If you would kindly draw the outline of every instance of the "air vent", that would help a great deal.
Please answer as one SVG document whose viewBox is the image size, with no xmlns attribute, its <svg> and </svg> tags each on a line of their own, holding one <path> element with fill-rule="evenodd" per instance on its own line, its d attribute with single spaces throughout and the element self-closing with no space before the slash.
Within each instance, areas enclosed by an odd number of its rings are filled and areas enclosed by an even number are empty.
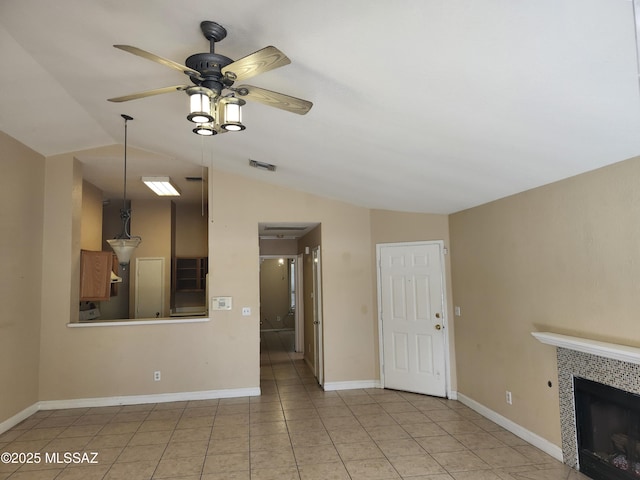
<svg viewBox="0 0 640 480">
<path fill-rule="evenodd" d="M 276 171 L 276 165 L 271 164 L 262 162 L 259 162 L 255 160 L 249 159 L 249 164 L 250 166 L 255 168 L 262 169 L 274 172 Z"/>
<path fill-rule="evenodd" d="M 263 229 L 266 231 L 302 231 L 306 230 L 309 227 L 303 226 L 267 226 Z"/>
<path fill-rule="evenodd" d="M 192 176 L 194 177 L 185 177 L 186 182 L 187 181 L 194 182 L 202 182 L 204 178 L 200 177 Z"/>
</svg>

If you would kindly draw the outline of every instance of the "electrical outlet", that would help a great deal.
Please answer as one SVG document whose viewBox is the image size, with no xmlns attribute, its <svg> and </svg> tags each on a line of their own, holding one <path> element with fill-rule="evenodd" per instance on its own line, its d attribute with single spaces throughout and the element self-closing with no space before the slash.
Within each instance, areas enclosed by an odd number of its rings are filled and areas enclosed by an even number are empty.
<svg viewBox="0 0 640 480">
<path fill-rule="evenodd" d="M 155 371 L 153 377 L 156 382 L 161 380 L 161 371 Z"/>
<path fill-rule="evenodd" d="M 508 391 L 506 391 L 506 403 L 510 405 L 512 405 L 512 392 Z"/>
</svg>

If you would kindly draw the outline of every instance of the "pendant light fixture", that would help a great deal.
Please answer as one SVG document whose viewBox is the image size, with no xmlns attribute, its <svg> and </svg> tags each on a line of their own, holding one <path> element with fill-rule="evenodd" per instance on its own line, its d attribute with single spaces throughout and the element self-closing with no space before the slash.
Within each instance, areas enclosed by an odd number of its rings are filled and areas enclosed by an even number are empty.
<svg viewBox="0 0 640 480">
<path fill-rule="evenodd" d="M 131 236 L 129 232 L 129 227 L 131 215 L 131 210 L 127 205 L 126 193 L 127 179 L 127 122 L 134 119 L 130 116 L 121 113 L 121 116 L 124 120 L 124 176 L 123 199 L 123 205 L 120 211 L 120 216 L 122 223 L 122 232 L 113 239 L 107 240 L 107 242 L 112 248 L 116 254 L 119 262 L 124 270 L 129 263 L 132 253 L 141 241 L 141 237 L 137 236 Z"/>
</svg>

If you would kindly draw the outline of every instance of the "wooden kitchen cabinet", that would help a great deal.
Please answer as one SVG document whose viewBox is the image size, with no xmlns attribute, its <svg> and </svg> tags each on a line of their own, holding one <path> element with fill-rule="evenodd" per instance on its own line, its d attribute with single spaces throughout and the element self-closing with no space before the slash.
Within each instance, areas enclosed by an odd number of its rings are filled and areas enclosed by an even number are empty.
<svg viewBox="0 0 640 480">
<path fill-rule="evenodd" d="M 81 250 L 80 275 L 80 301 L 104 301 L 110 299 L 111 291 L 111 273 L 113 265 L 113 253 L 106 251 L 95 251 Z"/>
</svg>

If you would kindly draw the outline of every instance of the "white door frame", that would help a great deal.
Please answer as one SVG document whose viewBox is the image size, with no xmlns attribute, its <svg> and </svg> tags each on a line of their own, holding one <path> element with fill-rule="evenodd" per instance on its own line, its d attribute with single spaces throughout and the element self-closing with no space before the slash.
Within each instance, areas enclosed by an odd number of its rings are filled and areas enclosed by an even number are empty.
<svg viewBox="0 0 640 480">
<path fill-rule="evenodd" d="M 442 324 L 445 331 L 444 340 L 445 370 L 445 387 L 448 399 L 455 399 L 455 395 L 451 388 L 452 383 L 451 379 L 450 356 L 450 343 L 453 339 L 450 336 L 450 331 L 448 319 L 448 311 L 445 253 L 444 240 L 435 240 L 433 241 L 401 242 L 376 244 L 376 256 L 378 319 L 379 358 L 380 380 L 382 388 L 385 388 L 384 369 L 384 358 L 382 314 L 381 281 L 381 250 L 383 247 L 406 246 L 435 245 L 439 246 L 441 264 L 442 266 L 442 296 L 443 312 Z"/>
<path fill-rule="evenodd" d="M 321 263 L 321 249 L 319 245 L 312 249 L 313 288 L 314 334 L 314 365 L 315 375 L 320 386 L 324 386 L 323 349 L 323 322 L 322 299 L 322 286 Z"/>
<path fill-rule="evenodd" d="M 296 281 L 296 297 L 295 320 L 295 351 L 298 353 L 304 353 L 304 306 L 303 283 L 303 271 L 304 255 L 300 253 L 296 258 L 296 265 L 295 269 Z"/>
</svg>

